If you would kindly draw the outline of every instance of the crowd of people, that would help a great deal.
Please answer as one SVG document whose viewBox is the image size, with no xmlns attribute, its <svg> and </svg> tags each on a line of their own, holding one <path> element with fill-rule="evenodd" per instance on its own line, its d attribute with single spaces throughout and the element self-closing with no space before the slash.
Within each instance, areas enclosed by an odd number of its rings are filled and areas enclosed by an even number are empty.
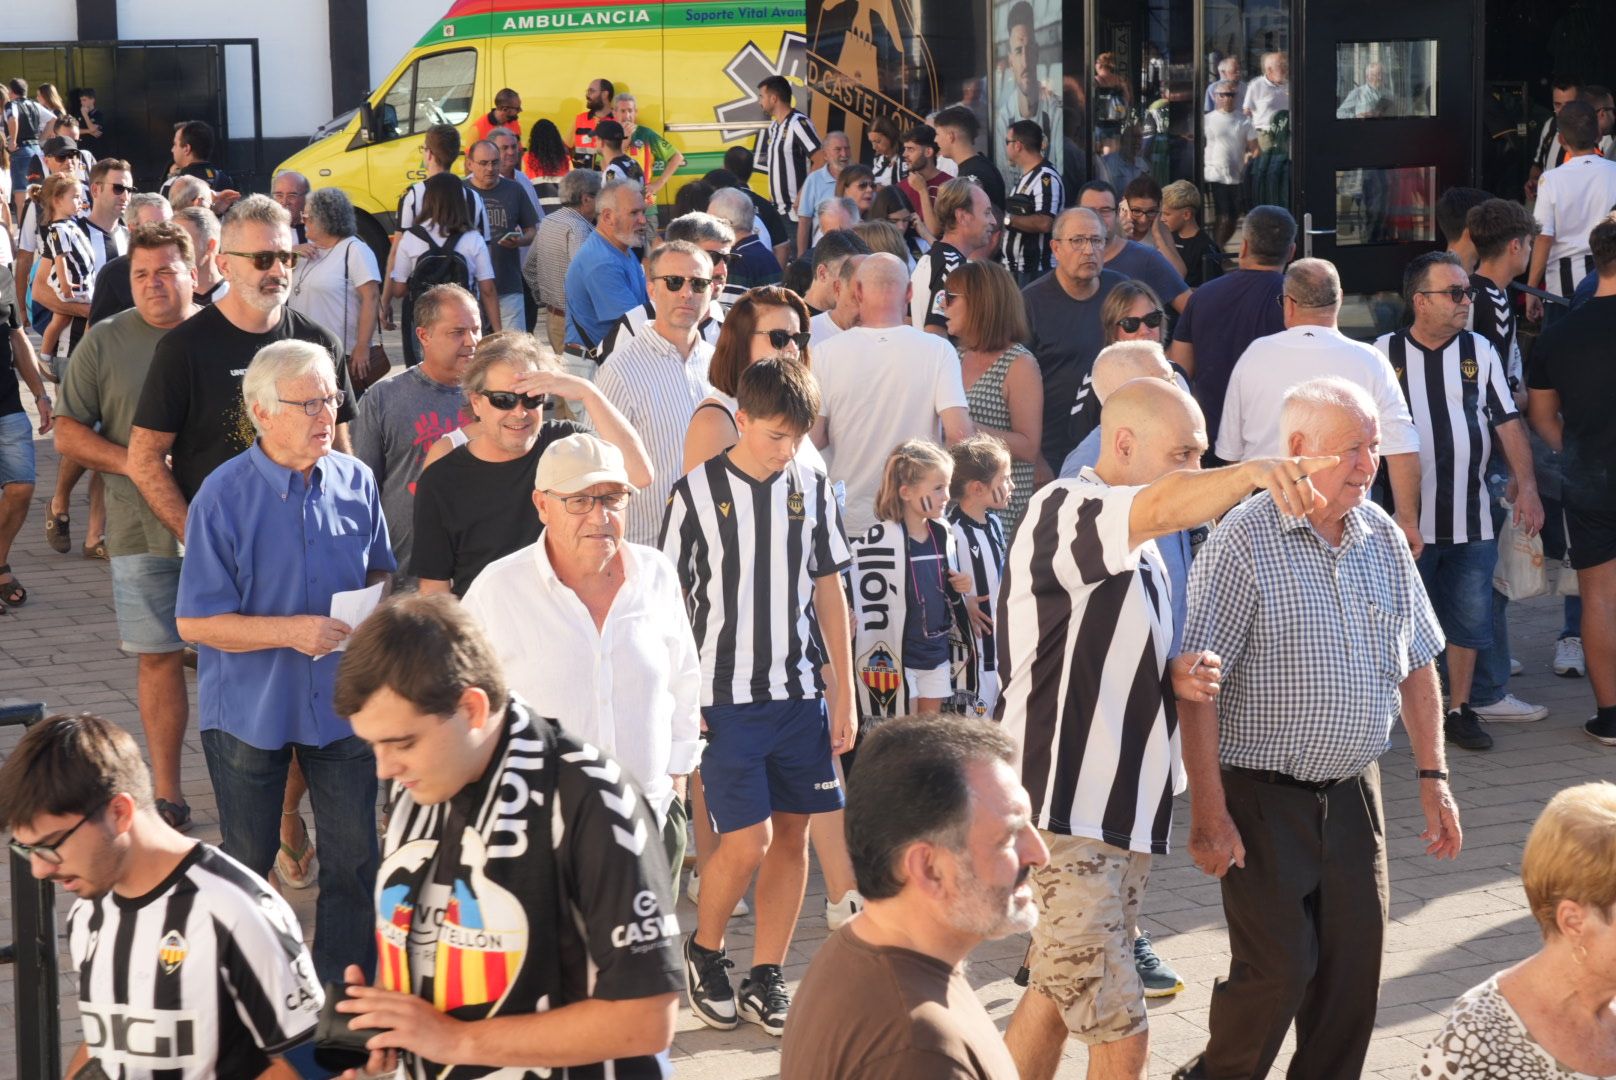
<svg viewBox="0 0 1616 1080">
<path fill-rule="evenodd" d="M 344 192 L 281 172 L 268 195 L 236 193 L 203 123 L 175 127 L 172 175 L 153 193 L 115 156 L 92 160 L 16 79 L 6 115 L 20 250 L 1 270 L 0 612 L 37 603 L 8 562 L 34 493 L 34 434 L 21 385 L 62 458 L 44 530 L 55 551 L 71 553 L 73 485 L 92 474 L 84 556 L 108 559 L 121 649 L 135 656 L 144 752 L 115 723 L 65 715 L 35 726 L 0 768 L 0 820 L 33 871 L 79 896 L 68 925 L 85 1035 L 71 1075 L 273 1076 L 309 1040 L 341 1075 L 665 1075 L 680 996 L 703 1025 L 783 1036 L 784 1077 L 1052 1077 L 1069 1038 L 1088 1045 L 1090 1076 L 1143 1078 L 1149 1051 L 1147 1002 L 1185 985 L 1139 924 L 1153 857 L 1167 852 L 1176 796 L 1189 792 L 1191 858 L 1221 884 L 1232 958 L 1188 1079 L 1265 1076 L 1294 1025 L 1296 1076 L 1356 1078 L 1373 1030 L 1390 896 L 1378 760 L 1399 717 L 1413 748 L 1428 855 L 1455 859 L 1463 843 L 1446 750 L 1489 751 L 1489 724 L 1539 722 L 1548 710 L 1515 697 L 1499 542 L 1541 542 L 1576 572 L 1553 668 L 1592 684 L 1591 738 L 1616 747 L 1616 379 L 1597 358 L 1616 328 L 1616 166 L 1597 153 L 1603 120 L 1594 102 L 1556 96 L 1557 157 L 1534 180 L 1533 207 L 1468 188 L 1446 191 L 1437 212 L 1448 249 L 1414 258 L 1404 278 L 1408 325 L 1365 345 L 1338 329 L 1347 287 L 1329 261 L 1296 257 L 1296 221 L 1281 205 L 1240 205 L 1219 185 L 1090 182 L 1068 196 L 1036 121 L 1009 125 L 1006 177 L 979 151 L 976 114 L 955 106 L 906 131 L 878 123 L 866 149 L 814 128 L 783 77 L 758 86 L 768 129 L 658 207 L 684 156 L 602 77 L 566 135 L 548 118 L 523 131 L 521 94 L 501 89 L 472 132 L 432 126 L 386 253 L 368 247 Z M 1616 786 L 1565 791 L 1543 812 L 1521 867 L 1545 949 L 1466 994 L 1431 1046 L 1422 1076 L 1536 1078 L 1614 1074 Z M 980 941 L 1031 932 L 1023 994 L 1002 1037 L 964 979 L 963 960 Z M 188 663 L 222 845 L 195 843 L 180 754 L 190 717 Z M 783 974 L 816 859 L 829 937 L 793 995 Z M 1242 95 L 1256 116 L 1274 113 L 1286 69 L 1278 53 Z M 1275 131 L 1231 118 L 1227 165 L 1274 148 Z M 280 891 L 318 886 L 311 950 Z M 753 950 L 737 986 L 726 931 L 755 911 Z M 1207 91 L 1216 111 L 1242 96 L 1235 69 Z M 137 1045 L 117 1034 L 131 1017 L 173 1037 Z M 698 908 L 694 927 L 674 914 L 681 884 Z M 400 367 L 379 339 L 402 328 Z"/>
</svg>

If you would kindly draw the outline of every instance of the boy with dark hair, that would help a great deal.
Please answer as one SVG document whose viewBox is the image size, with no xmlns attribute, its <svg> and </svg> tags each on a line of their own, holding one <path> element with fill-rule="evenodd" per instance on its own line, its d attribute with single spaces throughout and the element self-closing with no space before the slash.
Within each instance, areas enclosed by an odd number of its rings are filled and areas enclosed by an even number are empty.
<svg viewBox="0 0 1616 1080">
<path fill-rule="evenodd" d="M 975 144 L 980 128 L 977 116 L 965 105 L 954 105 L 939 111 L 932 119 L 941 155 L 956 163 L 958 176 L 974 178 L 987 192 L 996 211 L 1002 215 L 1005 208 L 1006 190 L 1003 175 L 985 156 L 977 152 Z"/>
<path fill-rule="evenodd" d="M 781 970 L 806 886 L 808 817 L 842 808 L 843 795 L 832 757 L 851 749 L 856 735 L 848 607 L 840 576 L 851 560 L 836 499 L 825 473 L 805 467 L 794 457 L 820 411 L 819 391 L 811 372 L 793 360 L 765 360 L 749 365 L 737 386 L 737 444 L 686 475 L 672 487 L 660 544 L 675 564 L 686 596 L 703 668 L 702 706 L 709 737 L 701 768 L 709 813 L 719 834 L 719 845 L 703 868 L 697 927 L 685 945 L 686 987 L 697 1019 L 719 1030 L 730 1030 L 743 1018 L 776 1036 L 783 1033 L 790 1002 Z M 757 924 L 752 968 L 737 997 L 726 970 L 725 927 L 754 874 L 758 873 Z M 828 662 L 834 673 L 834 697 L 827 715 L 821 671 Z"/>
<path fill-rule="evenodd" d="M 1491 198 L 1488 192 L 1476 188 L 1457 186 L 1447 189 L 1439 198 L 1435 209 L 1438 228 L 1447 250 L 1458 256 L 1468 273 L 1476 268 L 1477 257 L 1474 245 L 1467 233 L 1467 216 L 1472 209 Z"/>
<path fill-rule="evenodd" d="M 263 880 L 213 846 L 187 839 L 159 817 L 138 745 L 117 724 L 91 715 L 58 715 L 31 727 L 0 767 L 0 826 L 12 830 L 13 864 L 21 856 L 35 878 L 55 882 L 79 898 L 68 914 L 68 947 L 76 974 L 84 1039 L 66 1070 L 71 1076 L 296 1076 L 279 1055 L 312 1036 L 324 998 L 294 912 Z"/>
</svg>

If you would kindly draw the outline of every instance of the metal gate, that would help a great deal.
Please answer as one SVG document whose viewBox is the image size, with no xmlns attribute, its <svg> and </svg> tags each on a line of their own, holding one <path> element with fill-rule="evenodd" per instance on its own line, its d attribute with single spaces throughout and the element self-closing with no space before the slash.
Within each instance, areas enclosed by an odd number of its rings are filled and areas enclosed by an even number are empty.
<svg viewBox="0 0 1616 1080">
<path fill-rule="evenodd" d="M 267 187 L 262 145 L 258 39 L 59 42 L 0 46 L 0 79 L 25 78 L 32 90 L 44 81 L 56 85 L 66 102 L 72 88 L 94 87 L 105 136 L 94 146 L 97 150 L 131 162 L 139 188 L 156 190 L 168 172 L 174 125 L 191 120 L 206 120 L 217 134 L 216 162 L 226 168 L 242 191 Z M 226 74 L 234 87 L 251 78 L 251 121 L 232 131 Z"/>
</svg>

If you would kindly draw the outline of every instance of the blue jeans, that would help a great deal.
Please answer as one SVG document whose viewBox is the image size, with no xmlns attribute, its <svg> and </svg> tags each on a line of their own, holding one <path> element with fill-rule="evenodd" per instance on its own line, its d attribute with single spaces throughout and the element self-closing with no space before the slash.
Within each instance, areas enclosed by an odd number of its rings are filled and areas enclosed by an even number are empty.
<svg viewBox="0 0 1616 1080">
<path fill-rule="evenodd" d="M 1492 576 L 1497 557 L 1496 540 L 1459 543 L 1427 543 L 1416 563 L 1431 603 L 1450 645 L 1479 650 L 1487 649 L 1492 637 Z"/>
<path fill-rule="evenodd" d="M 354 735 L 322 747 L 291 743 L 276 750 L 261 750 L 217 728 L 200 733 L 204 754 L 218 804 L 223 850 L 262 877 L 268 875 L 279 849 L 281 810 L 293 749 L 307 781 L 319 851 L 318 892 L 313 959 L 321 983 L 342 982 L 345 966 L 359 964 L 369 984 L 374 973 L 375 951 L 373 893 L 379 858 L 376 822 L 377 786 L 375 759 L 367 744 Z"/>
<path fill-rule="evenodd" d="M 32 423 L 27 413 L 17 412 L 0 415 L 0 488 L 12 484 L 34 484 L 36 480 L 36 455 L 33 437 Z"/>
<path fill-rule="evenodd" d="M 1469 704 L 1480 707 L 1496 704 L 1505 697 L 1510 676 L 1510 651 L 1507 620 L 1508 598 L 1494 589 L 1491 598 L 1492 629 L 1491 644 L 1477 653 Z M 1491 514 L 1495 537 L 1501 528 L 1508 514 L 1501 501 L 1506 490 L 1507 476 L 1490 468 L 1487 477 L 1491 500 Z M 1493 463 L 1497 463 L 1500 455 L 1495 447 Z"/>
</svg>

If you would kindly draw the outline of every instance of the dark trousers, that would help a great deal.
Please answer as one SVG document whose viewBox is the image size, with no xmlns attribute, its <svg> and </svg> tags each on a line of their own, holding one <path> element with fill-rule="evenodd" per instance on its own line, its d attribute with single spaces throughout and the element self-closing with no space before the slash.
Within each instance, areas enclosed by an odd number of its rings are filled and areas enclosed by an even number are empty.
<svg viewBox="0 0 1616 1080">
<path fill-rule="evenodd" d="M 1378 765 L 1372 764 L 1362 774 L 1320 792 L 1265 781 L 1227 769 L 1223 774 L 1228 810 L 1246 846 L 1246 868 L 1231 868 L 1221 883 L 1231 947 L 1230 976 L 1213 990 L 1209 1039 L 1201 1066 L 1207 1080 L 1265 1079 L 1293 1020 L 1297 1029 L 1296 1051 L 1287 1074 L 1292 1080 L 1357 1080 L 1362 1071 L 1375 1020 L 1388 901 L 1388 874 Z"/>
</svg>

